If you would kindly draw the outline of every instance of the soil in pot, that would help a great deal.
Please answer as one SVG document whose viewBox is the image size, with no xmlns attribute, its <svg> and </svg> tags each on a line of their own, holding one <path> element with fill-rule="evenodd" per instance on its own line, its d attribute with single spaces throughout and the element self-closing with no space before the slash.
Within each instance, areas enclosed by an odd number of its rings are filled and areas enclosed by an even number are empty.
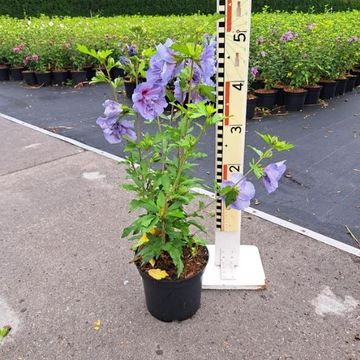
<svg viewBox="0 0 360 360">
<path fill-rule="evenodd" d="M 87 81 L 87 72 L 83 70 L 84 71 L 80 71 L 72 70 L 71 73 L 71 77 L 73 85 L 76 85 Z"/>
<path fill-rule="evenodd" d="M 284 89 L 284 98 L 285 106 L 287 111 L 298 111 L 302 110 L 305 103 L 306 96 L 307 94 L 307 90 L 305 89 L 299 88 L 295 88 L 293 89 Z"/>
<path fill-rule="evenodd" d="M 283 106 L 285 103 L 285 94 L 284 90 L 286 87 L 286 86 L 282 84 L 278 84 L 272 88 L 278 91 L 276 95 L 276 97 L 275 104 L 278 106 Z"/>
<path fill-rule="evenodd" d="M 36 80 L 38 85 L 47 86 L 51 86 L 52 80 L 52 76 L 51 72 L 35 72 Z"/>
<path fill-rule="evenodd" d="M 35 76 L 35 72 L 33 71 L 31 71 L 27 70 L 29 71 L 24 71 L 22 72 L 23 78 L 26 84 L 30 86 L 34 86 L 37 85 L 37 81 Z"/>
<path fill-rule="evenodd" d="M 335 96 L 343 95 L 345 92 L 348 80 L 347 78 L 339 78 L 337 79 L 336 80 L 337 84 L 336 87 Z"/>
<path fill-rule="evenodd" d="M 318 83 L 323 86 L 320 96 L 321 99 L 330 99 L 334 97 L 335 97 L 337 82 L 332 80 L 322 80 Z"/>
<path fill-rule="evenodd" d="M 68 71 L 66 70 L 56 70 L 52 72 L 53 76 L 53 84 L 56 85 L 61 86 L 65 83 L 66 83 L 68 76 Z"/>
<path fill-rule="evenodd" d="M 23 80 L 23 76 L 22 73 L 25 69 L 24 67 L 20 66 L 18 67 L 16 67 L 10 68 L 10 75 L 12 80 L 15 81 L 21 81 Z"/>
<path fill-rule="evenodd" d="M 251 119 L 254 117 L 255 113 L 255 109 L 257 102 L 257 97 L 251 94 L 250 93 L 247 97 L 247 105 L 246 118 L 250 120 Z"/>
<path fill-rule="evenodd" d="M 134 91 L 136 87 L 136 83 L 132 81 L 128 80 L 124 80 L 124 84 L 126 95 L 129 99 L 132 99 L 132 96 Z"/>
<path fill-rule="evenodd" d="M 321 89 L 322 91 L 322 86 L 320 85 L 310 85 L 303 88 L 306 89 L 308 91 L 306 96 L 305 103 L 307 105 L 312 105 L 317 104 L 320 97 Z"/>
<path fill-rule="evenodd" d="M 9 79 L 9 70 L 8 66 L 4 65 L 0 65 L 0 81 L 8 81 Z"/>
<path fill-rule="evenodd" d="M 255 95 L 258 97 L 257 102 L 257 106 L 262 108 L 273 109 L 275 105 L 277 90 L 273 89 L 259 89 L 255 91 Z"/>
<path fill-rule="evenodd" d="M 200 306 L 201 298 L 202 276 L 208 261 L 208 251 L 206 247 L 200 247 L 196 257 L 191 257 L 191 250 L 185 250 L 183 258 L 184 266 L 184 272 L 179 280 L 176 276 L 176 270 L 168 254 L 162 254 L 156 262 L 155 267 L 167 271 L 171 280 L 156 280 L 149 276 L 147 272 L 152 268 L 150 264 L 141 267 L 139 261 L 136 264 L 143 281 L 146 303 L 149 312 L 156 318 L 162 321 L 168 322 L 175 321 L 182 321 L 191 317 L 196 313 Z"/>
<path fill-rule="evenodd" d="M 349 92 L 353 91 L 353 89 L 354 89 L 357 78 L 357 76 L 355 75 L 347 75 L 348 83 L 347 81 L 346 90 L 344 91 Z"/>
</svg>

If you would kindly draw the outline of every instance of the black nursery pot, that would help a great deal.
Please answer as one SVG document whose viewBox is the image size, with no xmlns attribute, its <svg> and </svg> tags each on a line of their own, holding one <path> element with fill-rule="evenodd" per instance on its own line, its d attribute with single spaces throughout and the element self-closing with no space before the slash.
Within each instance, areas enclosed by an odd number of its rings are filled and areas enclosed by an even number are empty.
<svg viewBox="0 0 360 360">
<path fill-rule="evenodd" d="M 129 99 L 132 99 L 132 96 L 136 87 L 136 83 L 134 82 L 128 81 L 124 81 L 124 84 L 126 95 Z"/>
<path fill-rule="evenodd" d="M 284 89 L 285 104 L 286 110 L 289 111 L 298 111 L 302 110 L 305 103 L 306 96 L 307 94 L 307 90 L 303 89 L 299 89 L 295 91 L 285 90 Z"/>
<path fill-rule="evenodd" d="M 336 87 L 335 96 L 343 95 L 345 93 L 348 80 L 347 78 L 336 79 L 337 84 Z"/>
<path fill-rule="evenodd" d="M 263 89 L 265 85 L 265 81 L 260 79 L 258 79 L 254 81 L 251 87 L 252 87 L 253 90 Z"/>
<path fill-rule="evenodd" d="M 356 81 L 355 82 L 355 87 L 360 85 L 360 69 L 353 69 L 351 72 L 352 75 L 356 75 L 357 77 Z"/>
<path fill-rule="evenodd" d="M 350 92 L 354 89 L 357 78 L 357 76 L 355 75 L 348 75 L 347 77 L 348 81 L 346 86 L 346 90 L 344 91 L 349 92 Z"/>
<path fill-rule="evenodd" d="M 52 76 L 51 72 L 35 72 L 35 73 L 37 84 L 44 86 L 51 86 L 52 80 Z"/>
<path fill-rule="evenodd" d="M 93 77 L 97 76 L 96 75 L 96 71 L 94 67 L 92 66 L 88 66 L 84 68 L 84 71 L 86 71 L 86 77 L 88 81 L 91 81 Z"/>
<path fill-rule="evenodd" d="M 22 72 L 26 69 L 23 67 L 13 67 L 15 68 L 10 68 L 10 75 L 12 80 L 15 81 L 22 81 L 23 79 L 23 77 Z"/>
<path fill-rule="evenodd" d="M 66 81 L 68 76 L 68 72 L 66 70 L 62 70 L 60 71 L 53 71 L 53 84 L 55 85 L 62 86 Z"/>
<path fill-rule="evenodd" d="M 115 67 L 111 69 L 110 74 L 113 81 L 114 79 L 119 77 L 123 78 L 125 75 L 124 70 L 120 68 L 116 67 Z"/>
<path fill-rule="evenodd" d="M 257 106 L 261 107 L 262 108 L 273 109 L 275 105 L 277 90 L 270 90 L 260 89 L 255 91 L 255 95 L 258 97 L 257 102 Z"/>
<path fill-rule="evenodd" d="M 8 81 L 9 79 L 9 68 L 6 66 L 0 65 L 0 81 Z"/>
<path fill-rule="evenodd" d="M 33 71 L 24 71 L 22 72 L 23 78 L 26 84 L 30 86 L 34 86 L 37 85 L 37 81 L 35 76 L 35 72 Z"/>
<path fill-rule="evenodd" d="M 336 81 L 320 81 L 320 83 L 323 87 L 320 96 L 321 99 L 330 99 L 334 97 L 335 97 L 335 95 L 337 83 Z"/>
<path fill-rule="evenodd" d="M 316 86 L 308 86 L 304 88 L 308 91 L 306 96 L 305 103 L 307 105 L 312 105 L 317 104 L 320 97 L 321 89 L 322 91 L 322 86 L 320 85 Z"/>
<path fill-rule="evenodd" d="M 250 120 L 251 119 L 254 117 L 255 113 L 255 109 L 257 102 L 258 97 L 252 96 L 254 97 L 247 98 L 247 105 L 246 118 Z"/>
<path fill-rule="evenodd" d="M 277 106 L 283 106 L 285 103 L 285 94 L 284 90 L 285 86 L 281 85 L 278 85 L 273 87 L 277 92 L 276 96 L 275 103 Z"/>
<path fill-rule="evenodd" d="M 157 319 L 165 322 L 178 321 L 182 321 L 192 317 L 196 313 L 200 306 L 201 298 L 202 278 L 205 268 L 200 272 L 190 278 L 182 280 L 155 280 L 145 273 L 138 267 L 138 269 L 143 281 L 146 303 L 148 311 Z"/>
<path fill-rule="evenodd" d="M 76 71 L 72 70 L 71 73 L 71 78 L 74 86 L 80 83 L 88 81 L 87 80 L 87 72 L 85 71 Z"/>
</svg>

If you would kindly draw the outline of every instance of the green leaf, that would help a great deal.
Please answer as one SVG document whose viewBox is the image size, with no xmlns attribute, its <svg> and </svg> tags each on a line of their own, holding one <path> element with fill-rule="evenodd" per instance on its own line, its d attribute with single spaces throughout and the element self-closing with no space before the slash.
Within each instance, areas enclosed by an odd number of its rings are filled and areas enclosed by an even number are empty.
<svg viewBox="0 0 360 360">
<path fill-rule="evenodd" d="M 183 211 L 179 209 L 175 209 L 177 210 L 170 211 L 168 212 L 168 216 L 179 218 L 185 218 L 186 215 L 185 215 L 184 211 Z"/>
<path fill-rule="evenodd" d="M 225 203 L 226 207 L 229 207 L 236 199 L 239 193 L 239 191 L 237 187 L 229 186 L 227 186 L 222 189 L 220 194 L 225 198 Z"/>
<path fill-rule="evenodd" d="M 3 337 L 4 338 L 10 333 L 11 329 L 11 327 L 9 326 L 4 326 L 6 327 L 1 327 L 0 330 L 0 341 Z"/>
<path fill-rule="evenodd" d="M 248 147 L 252 150 L 261 158 L 264 154 L 262 151 L 252 146 L 248 145 Z"/>
<path fill-rule="evenodd" d="M 263 167 L 259 164 L 256 163 L 254 159 L 249 163 L 249 165 L 254 174 L 257 178 L 258 179 L 262 178 L 265 174 Z"/>
<path fill-rule="evenodd" d="M 163 192 L 159 192 L 157 199 L 157 200 L 156 204 L 158 209 L 160 209 L 164 207 L 166 198 Z"/>
<path fill-rule="evenodd" d="M 168 252 L 174 263 L 177 269 L 177 277 L 181 277 L 180 276 L 183 271 L 184 267 L 184 265 L 181 258 L 182 256 L 182 243 L 169 242 L 165 244 L 164 249 L 167 253 Z"/>
</svg>

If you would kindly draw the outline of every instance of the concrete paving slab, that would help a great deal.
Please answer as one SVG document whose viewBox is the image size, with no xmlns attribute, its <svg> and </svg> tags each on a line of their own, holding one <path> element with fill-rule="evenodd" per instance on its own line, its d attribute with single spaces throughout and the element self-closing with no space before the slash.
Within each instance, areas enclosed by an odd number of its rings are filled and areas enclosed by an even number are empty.
<svg viewBox="0 0 360 360">
<path fill-rule="evenodd" d="M 40 134 L 34 131 L 30 131 L 22 126 L 19 126 L 0 117 L 0 123 L 1 145 L 2 156 L 0 156 L 0 176 L 21 170 L 21 169 L 33 167 L 43 163 L 50 162 L 61 157 L 74 155 L 82 152 L 84 150 L 68 144 L 64 142 L 59 141 L 56 147 L 49 137 Z"/>
<path fill-rule="evenodd" d="M 89 152 L 82 152 L 73 156 L 66 156 L 61 158 L 0 177 L 0 299 L 11 314 L 0 318 L 15 322 L 16 331 L 12 332 L 0 347 L 0 360 L 98 359 L 107 360 L 245 359 L 360 360 L 360 291 L 360 259 L 250 215 L 243 215 L 243 242 L 259 246 L 268 280 L 268 289 L 256 292 L 244 291 L 203 291 L 202 308 L 193 318 L 181 323 L 161 323 L 148 314 L 145 305 L 141 281 L 134 266 L 127 263 L 131 256 L 128 241 L 119 239 L 121 230 L 134 215 L 129 215 L 126 205 L 130 198 L 129 194 L 119 189 L 118 184 L 124 181 L 124 167 L 111 160 Z M 43 134 L 37 134 L 42 142 L 48 141 L 51 151 L 57 149 L 62 143 Z M 211 242 L 214 236 L 212 219 L 208 219 L 206 225 L 209 231 L 207 238 Z M 7 137 L 22 127 L 7 127 Z M 24 152 L 28 161 L 35 161 L 33 152 Z M 30 138 L 34 135 L 31 129 L 21 129 Z M 95 330 L 96 321 L 100 321 L 100 330 Z M 18 143 L 14 137 L 14 148 Z"/>
</svg>

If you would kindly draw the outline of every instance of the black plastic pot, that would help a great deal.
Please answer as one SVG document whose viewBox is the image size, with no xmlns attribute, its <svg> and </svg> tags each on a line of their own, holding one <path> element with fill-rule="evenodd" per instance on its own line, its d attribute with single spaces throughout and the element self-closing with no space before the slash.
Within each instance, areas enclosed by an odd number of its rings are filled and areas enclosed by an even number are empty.
<svg viewBox="0 0 360 360">
<path fill-rule="evenodd" d="M 200 306 L 201 299 L 202 277 L 205 268 L 194 276 L 188 279 L 171 281 L 172 280 L 155 280 L 138 268 L 138 269 L 143 281 L 146 303 L 149 312 L 156 318 L 165 322 L 178 321 L 182 321 L 192 317 L 196 313 Z"/>
<path fill-rule="evenodd" d="M 317 104 L 320 97 L 321 89 L 322 91 L 322 86 L 320 85 L 316 86 L 309 86 L 304 88 L 308 91 L 306 96 L 305 103 L 307 105 L 312 105 Z"/>
<path fill-rule="evenodd" d="M 6 66 L 1 65 L 0 68 L 0 81 L 8 81 L 9 79 L 9 68 Z"/>
<path fill-rule="evenodd" d="M 360 69 L 353 69 L 352 71 L 351 69 L 351 74 L 354 75 L 358 76 L 357 77 L 356 81 L 355 82 L 355 87 L 360 85 Z"/>
<path fill-rule="evenodd" d="M 132 99 L 132 96 L 134 91 L 136 87 L 136 83 L 134 82 L 128 81 L 124 81 L 124 84 L 126 95 L 129 99 Z"/>
<path fill-rule="evenodd" d="M 65 70 L 61 70 L 59 71 L 53 71 L 53 84 L 55 85 L 62 86 L 66 81 L 68 76 L 68 72 Z"/>
<path fill-rule="evenodd" d="M 284 86 L 278 85 L 280 86 L 274 86 L 273 88 L 278 91 L 277 92 L 276 96 L 275 103 L 277 106 L 283 106 L 285 103 L 285 99 Z"/>
<path fill-rule="evenodd" d="M 110 74 L 113 81 L 114 79 L 119 77 L 123 78 L 125 75 L 124 70 L 120 68 L 116 67 L 115 67 L 111 69 Z"/>
<path fill-rule="evenodd" d="M 73 85 L 76 85 L 80 83 L 88 81 L 87 80 L 87 72 L 85 71 L 76 71 L 72 70 L 71 73 L 71 77 Z"/>
<path fill-rule="evenodd" d="M 254 117 L 255 113 L 255 109 L 257 102 L 257 100 L 258 98 L 254 96 L 254 97 L 249 99 L 249 96 L 247 100 L 247 105 L 246 118 L 250 120 L 251 119 Z"/>
<path fill-rule="evenodd" d="M 51 72 L 35 72 L 36 80 L 38 85 L 47 86 L 51 86 L 52 82 L 52 76 Z"/>
<path fill-rule="evenodd" d="M 263 80 L 258 79 L 254 81 L 251 87 L 254 90 L 263 89 L 265 85 L 265 81 Z"/>
<path fill-rule="evenodd" d="M 13 67 L 15 68 L 10 68 L 10 75 L 12 80 L 15 81 L 21 81 L 23 80 L 22 71 L 26 70 L 25 69 L 24 67 Z"/>
<path fill-rule="evenodd" d="M 319 84 L 323 86 L 320 96 L 321 99 L 330 99 L 334 97 L 335 97 L 335 95 L 337 83 L 336 81 L 320 81 Z"/>
<path fill-rule="evenodd" d="M 336 87 L 335 96 L 343 95 L 345 92 L 348 80 L 347 78 L 341 79 L 343 78 L 336 80 L 337 84 Z"/>
<path fill-rule="evenodd" d="M 94 76 L 95 78 L 96 72 L 96 71 L 94 67 L 90 66 L 84 68 L 84 71 L 86 71 L 86 77 L 88 81 L 91 81 Z"/>
<path fill-rule="evenodd" d="M 355 75 L 348 75 L 347 77 L 348 81 L 346 86 L 346 90 L 344 91 L 349 92 L 350 92 L 354 89 L 357 78 L 357 76 Z"/>
<path fill-rule="evenodd" d="M 273 109 L 275 105 L 277 90 L 266 90 L 260 89 L 255 91 L 255 95 L 258 97 L 257 102 L 257 106 L 262 108 Z"/>
<path fill-rule="evenodd" d="M 33 71 L 24 71 L 22 72 L 23 78 L 26 84 L 30 86 L 34 86 L 37 85 L 37 81 L 35 76 L 35 72 Z"/>
<path fill-rule="evenodd" d="M 298 89 L 295 91 L 293 91 L 285 89 L 284 92 L 284 99 L 285 107 L 287 111 L 298 111 L 302 110 L 305 103 L 306 96 L 307 94 L 307 90 L 303 89 Z"/>
</svg>

